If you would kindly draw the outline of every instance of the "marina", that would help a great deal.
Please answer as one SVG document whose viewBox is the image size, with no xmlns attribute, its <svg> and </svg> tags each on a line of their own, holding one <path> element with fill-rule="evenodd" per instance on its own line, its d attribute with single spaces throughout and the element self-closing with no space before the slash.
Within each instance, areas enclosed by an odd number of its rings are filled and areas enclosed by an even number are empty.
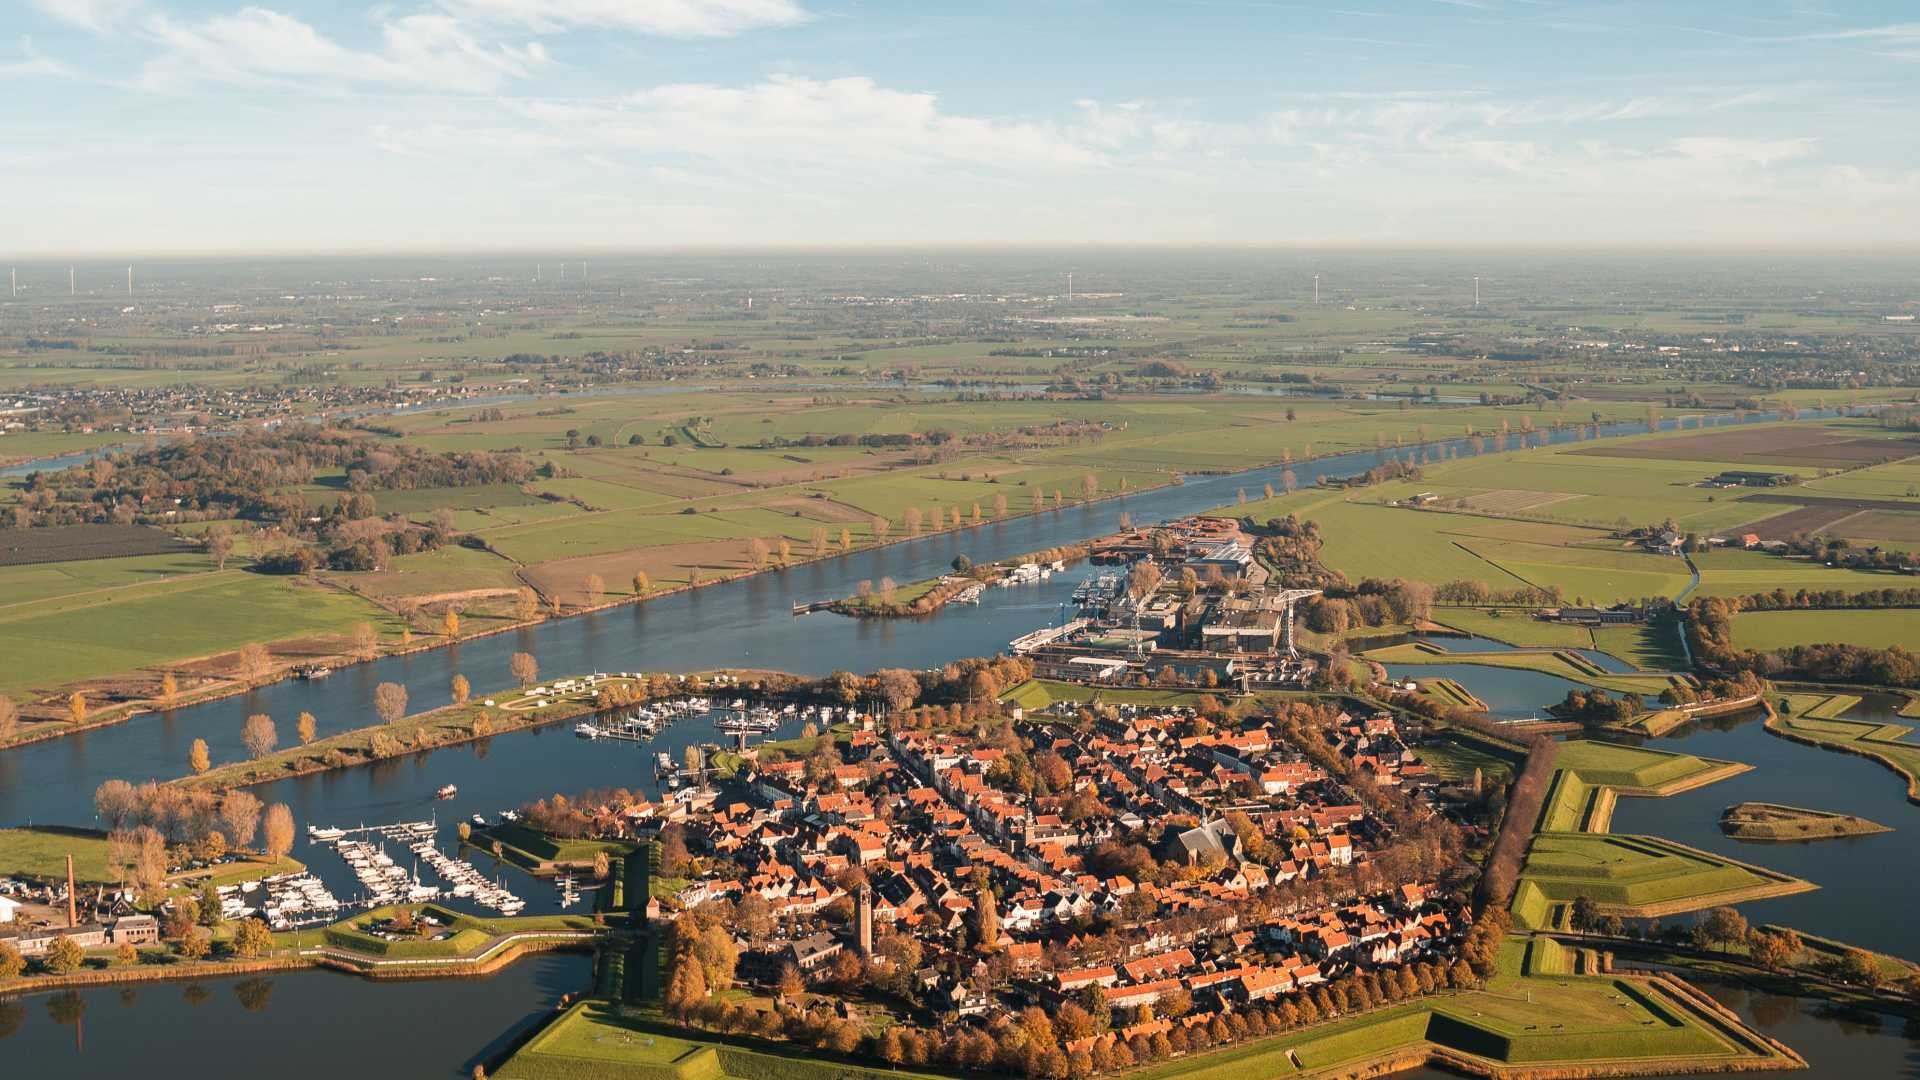
<svg viewBox="0 0 1920 1080">
<path fill-rule="evenodd" d="M 259 880 L 218 887 L 222 918 L 231 920 L 259 916 L 271 930 L 280 931 L 327 924 L 339 918 L 345 907 L 333 894 L 321 879 L 309 873 L 270 876 Z"/>
</svg>

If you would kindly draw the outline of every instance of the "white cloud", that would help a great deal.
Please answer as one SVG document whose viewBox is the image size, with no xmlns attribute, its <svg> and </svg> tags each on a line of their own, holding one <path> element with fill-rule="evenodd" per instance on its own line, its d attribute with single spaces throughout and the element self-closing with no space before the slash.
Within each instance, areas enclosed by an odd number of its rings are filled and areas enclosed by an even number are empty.
<svg viewBox="0 0 1920 1080">
<path fill-rule="evenodd" d="M 50 17 L 65 23 L 98 33 L 104 33 L 117 28 L 124 18 L 139 6 L 141 0 L 31 0 L 32 5 Z"/>
<path fill-rule="evenodd" d="M 144 29 L 161 51 L 144 68 L 140 83 L 152 89 L 178 89 L 203 81 L 291 81 L 324 88 L 353 84 L 384 84 L 462 91 L 490 91 L 550 61 L 539 42 L 520 47 L 480 42 L 456 19 L 442 15 L 409 15 L 382 25 L 380 49 L 358 50 L 342 45 L 291 15 L 249 6 L 233 14 L 216 16 L 195 24 L 180 24 L 160 16 L 149 20 Z"/>
<path fill-rule="evenodd" d="M 863 76 L 822 80 L 778 74 L 760 83 L 738 87 L 697 84 L 663 85 L 603 104 L 537 101 L 509 103 L 527 122 L 557 138 L 574 144 L 710 158 L 760 159 L 783 166 L 861 161 L 915 165 L 966 164 L 998 168 L 1079 168 L 1099 164 L 1103 154 L 1069 129 L 1035 122 L 994 120 L 943 113 L 934 94 L 888 89 Z"/>
<path fill-rule="evenodd" d="M 1876 27 L 1807 35 L 1808 40 L 1855 42 L 1872 48 L 1874 52 L 1901 60 L 1920 61 L 1920 23 L 1900 23 Z"/>
<path fill-rule="evenodd" d="M 1816 141 L 1810 138 L 1761 139 L 1723 136 L 1696 136 L 1674 139 L 1670 145 L 1674 153 L 1688 160 L 1763 168 L 1809 156 L 1814 152 Z"/>
<path fill-rule="evenodd" d="M 794 0 L 439 0 L 443 7 L 454 14 L 488 21 L 518 24 L 536 31 L 549 32 L 579 27 L 604 28 L 683 38 L 725 37 L 756 29 L 794 25 L 810 18 Z"/>
<path fill-rule="evenodd" d="M 66 77 L 75 73 L 63 62 L 38 52 L 29 36 L 22 36 L 19 40 L 20 60 L 0 63 L 0 78 Z"/>
</svg>

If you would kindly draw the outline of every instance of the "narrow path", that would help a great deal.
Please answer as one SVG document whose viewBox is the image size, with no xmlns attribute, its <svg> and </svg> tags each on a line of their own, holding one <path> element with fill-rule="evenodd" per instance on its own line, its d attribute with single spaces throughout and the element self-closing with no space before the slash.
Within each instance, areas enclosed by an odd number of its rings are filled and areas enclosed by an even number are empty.
<svg viewBox="0 0 1920 1080">
<path fill-rule="evenodd" d="M 1682 552 L 1682 556 L 1691 573 L 1691 579 L 1689 583 L 1675 598 L 1676 605 L 1684 603 L 1689 595 L 1698 587 L 1701 581 L 1701 574 L 1699 569 L 1692 559 L 1689 553 Z M 1688 660 L 1691 664 L 1691 656 Z"/>
</svg>

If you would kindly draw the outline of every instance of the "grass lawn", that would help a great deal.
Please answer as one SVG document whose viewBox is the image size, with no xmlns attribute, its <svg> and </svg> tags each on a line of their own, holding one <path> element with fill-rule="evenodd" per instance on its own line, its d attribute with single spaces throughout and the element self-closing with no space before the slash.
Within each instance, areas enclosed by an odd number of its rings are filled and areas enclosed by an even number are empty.
<svg viewBox="0 0 1920 1080">
<path fill-rule="evenodd" d="M 70 853 L 74 858 L 76 881 L 104 884 L 118 879 L 109 869 L 109 847 L 104 834 L 92 830 L 41 826 L 37 827 L 0 830 L 0 876 L 22 876 L 45 880 L 64 880 L 66 872 L 65 857 Z"/>
<path fill-rule="evenodd" d="M 1742 613 L 1735 617 L 1733 629 L 1736 648 L 1762 651 L 1784 648 L 1799 644 L 1848 644 L 1880 649 L 1899 645 L 1911 651 L 1920 651 L 1920 611 L 1909 609 L 1861 610 L 1757 611 Z"/>
<path fill-rule="evenodd" d="M 1450 652 L 1442 642 L 1410 642 L 1404 644 L 1368 651 L 1364 657 L 1387 664 L 1417 665 L 1426 664 L 1469 664 L 1534 671 L 1622 693 L 1637 693 L 1649 698 L 1655 697 L 1671 685 L 1667 676 L 1613 674 L 1602 671 L 1577 654 L 1564 651 L 1544 652 Z"/>
<path fill-rule="evenodd" d="M 9 661 L 0 667 L 0 690 L 55 686 L 75 680 L 129 671 L 160 662 L 229 651 L 253 642 L 281 640 L 309 634 L 339 634 L 366 620 L 383 626 L 390 617 L 371 603 L 300 580 L 229 570 L 0 608 L 0 654 Z"/>
<path fill-rule="evenodd" d="M 1523 887 L 1531 886 L 1551 905 L 1568 904 L 1581 895 L 1590 898 L 1604 911 L 1639 917 L 1670 915 L 1725 904 L 1810 890 L 1810 883 L 1654 837 L 1572 832 L 1542 832 L 1534 838 L 1523 872 Z M 1516 903 L 1516 916 L 1534 916 Z"/>
</svg>

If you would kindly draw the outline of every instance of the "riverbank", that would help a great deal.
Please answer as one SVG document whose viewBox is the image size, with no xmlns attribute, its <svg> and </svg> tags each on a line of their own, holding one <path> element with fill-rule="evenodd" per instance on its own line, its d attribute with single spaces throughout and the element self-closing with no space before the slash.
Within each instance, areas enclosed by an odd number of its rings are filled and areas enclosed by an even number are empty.
<svg viewBox="0 0 1920 1080">
<path fill-rule="evenodd" d="M 0 981 L 0 999 L 79 988 L 165 981 L 187 981 L 280 972 L 323 967 L 375 980 L 401 980 L 488 977 L 524 957 L 557 951 L 590 951 L 609 935 L 605 929 L 590 926 L 558 927 L 550 917 L 531 917 L 527 926 L 495 933 L 468 951 L 436 956 L 379 956 L 331 942 L 327 929 L 276 935 L 276 950 L 263 957 L 189 960 L 149 950 L 129 964 L 105 954 L 90 955 L 83 969 L 66 973 L 40 972 Z M 317 933 L 328 943 L 308 945 L 286 943 L 312 939 Z"/>
<path fill-rule="evenodd" d="M 1907 801 L 1920 806 L 1920 746 L 1903 741 L 1914 729 L 1904 725 L 1786 715 L 1775 710 L 1769 702 L 1764 727 L 1771 734 L 1798 743 L 1862 757 L 1878 762 L 1905 780 Z"/>
<path fill-rule="evenodd" d="M 982 589 L 1004 583 L 1020 566 L 1027 565 L 1065 569 L 1065 564 L 1086 558 L 1093 546 L 1115 534 L 1076 544 L 1058 546 L 956 570 L 953 574 L 910 584 L 904 587 L 905 596 L 891 598 L 876 594 L 858 595 L 808 606 L 810 610 L 822 610 L 858 618 L 911 618 L 932 614 L 973 589 Z"/>
<path fill-rule="evenodd" d="M 577 718 L 600 710 L 597 696 L 601 690 L 618 687 L 630 694 L 639 692 L 634 701 L 646 700 L 646 680 L 613 676 L 564 694 L 540 695 L 524 691 L 508 698 L 452 704 L 402 718 L 391 724 L 370 725 L 269 754 L 255 760 L 224 764 L 201 774 L 185 776 L 171 782 L 179 786 L 223 791 L 365 764 Z"/>
</svg>

